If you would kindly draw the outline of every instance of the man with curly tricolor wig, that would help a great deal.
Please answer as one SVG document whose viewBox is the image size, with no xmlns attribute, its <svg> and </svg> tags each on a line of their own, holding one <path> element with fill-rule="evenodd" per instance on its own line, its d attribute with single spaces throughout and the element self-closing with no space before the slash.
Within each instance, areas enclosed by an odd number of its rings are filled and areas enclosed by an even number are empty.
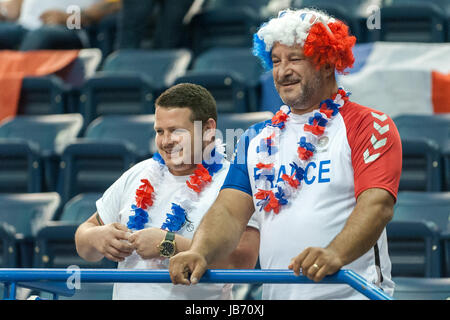
<svg viewBox="0 0 450 320">
<path fill-rule="evenodd" d="M 290 269 L 296 275 L 303 275 L 312 281 L 306 284 L 263 284 L 262 299 L 364 299 L 365 295 L 344 284 L 317 284 L 326 277 L 342 269 L 352 270 L 364 278 L 387 297 L 393 295 L 394 288 L 385 227 L 392 218 L 401 174 L 401 144 L 398 132 L 393 122 L 386 114 L 349 100 L 350 93 L 337 85 L 335 73 L 343 73 L 355 63 L 352 51 L 356 38 L 350 35 L 347 25 L 323 12 L 310 9 L 281 11 L 277 17 L 262 25 L 254 37 L 254 53 L 268 70 L 272 69 L 275 86 L 284 104 L 271 120 L 255 124 L 241 136 L 229 171 L 218 197 L 205 216 L 195 234 L 190 249 L 171 258 L 169 268 L 173 283 L 189 284 L 198 282 L 208 263 L 227 255 L 236 245 L 248 219 L 256 217 L 260 225 L 260 243 L 259 260 L 262 269 Z"/>
<path fill-rule="evenodd" d="M 334 72 L 343 73 L 345 69 L 353 66 L 354 60 L 352 49 L 356 41 L 355 37 L 350 35 L 348 28 L 344 23 L 328 16 L 322 12 L 305 9 L 297 11 L 286 10 L 280 12 L 278 17 L 264 24 L 254 36 L 254 45 L 253 52 L 260 60 L 266 70 L 272 69 L 276 88 L 285 104 L 289 105 L 315 102 L 322 97 L 315 97 L 311 102 L 311 94 L 316 91 L 313 87 L 323 86 L 328 79 L 330 89 L 319 92 L 326 98 L 331 97 L 330 91 L 337 92 L 337 86 L 334 76 Z M 289 49 L 291 54 L 295 54 L 295 59 L 299 62 L 294 65 L 294 70 L 301 68 L 305 69 L 306 63 L 312 72 L 310 77 L 297 73 L 279 73 L 281 67 L 279 54 Z M 296 81 L 300 81 L 304 90 L 301 95 L 295 91 L 289 90 L 290 94 L 286 92 L 289 87 L 285 84 L 291 84 Z M 291 96 L 300 101 L 294 101 L 286 100 Z"/>
</svg>

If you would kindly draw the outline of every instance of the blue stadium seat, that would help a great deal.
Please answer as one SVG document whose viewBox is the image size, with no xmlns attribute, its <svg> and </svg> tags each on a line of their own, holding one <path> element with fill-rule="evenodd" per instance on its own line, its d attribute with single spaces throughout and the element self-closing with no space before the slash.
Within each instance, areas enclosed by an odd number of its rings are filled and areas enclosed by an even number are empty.
<svg viewBox="0 0 450 320">
<path fill-rule="evenodd" d="M 132 49 L 125 49 L 114 52 L 107 57 L 101 70 L 108 74 L 137 74 L 144 75 L 152 80 L 158 90 L 160 91 L 172 85 L 173 81 L 178 77 L 184 74 L 190 65 L 192 58 L 191 50 L 179 48 L 181 49 L 162 49 L 154 50 Z"/>
<path fill-rule="evenodd" d="M 194 61 L 192 68 L 192 70 L 201 71 L 233 71 L 240 74 L 246 82 L 254 83 L 259 81 L 259 77 L 264 73 L 264 69 L 258 59 L 252 53 L 252 47 L 216 47 L 208 50 L 199 55 Z"/>
<path fill-rule="evenodd" d="M 408 42 L 446 42 L 446 28 L 447 18 L 441 7 L 432 2 L 418 1 L 411 1 L 407 2 L 399 1 L 393 1 L 393 5 L 386 5 L 382 7 L 380 12 L 381 28 L 369 31 L 369 41 L 385 41 Z"/>
<path fill-rule="evenodd" d="M 103 141 L 107 140 L 116 141 L 119 143 L 125 141 L 135 146 L 134 150 L 137 155 L 138 161 L 143 160 L 148 158 L 157 151 L 154 141 L 155 136 L 154 123 L 154 115 L 126 115 L 122 116 L 110 115 L 97 118 L 88 126 L 84 137 L 87 139 L 97 141 Z"/>
<path fill-rule="evenodd" d="M 70 90 L 69 86 L 64 83 L 61 79 L 56 76 L 48 76 L 44 77 L 26 77 L 23 79 L 18 108 L 18 114 L 36 115 L 53 114 L 62 114 L 68 111 L 67 106 L 68 93 Z"/>
<path fill-rule="evenodd" d="M 227 73 L 232 71 L 240 75 L 247 87 L 247 91 L 249 111 L 256 111 L 259 102 L 258 100 L 259 80 L 264 71 L 263 67 L 257 58 L 252 53 L 252 48 L 239 48 L 215 47 L 200 54 L 195 60 L 190 73 L 195 72 L 210 72 L 214 73 L 219 72 Z"/>
<path fill-rule="evenodd" d="M 79 109 L 84 116 L 86 125 L 100 115 L 113 114 L 148 114 L 154 112 L 154 100 L 166 87 L 170 86 L 177 77 L 183 75 L 191 62 L 192 56 L 191 52 L 186 49 L 158 50 L 141 50 L 127 49 L 114 52 L 105 59 L 102 70 L 86 81 L 81 90 Z"/>
<path fill-rule="evenodd" d="M 88 34 L 90 45 L 91 47 L 100 49 L 103 57 L 107 56 L 114 51 L 115 45 L 115 41 L 117 30 L 117 14 L 110 14 L 103 18 L 99 23 L 92 25 L 88 26 L 85 28 Z"/>
<path fill-rule="evenodd" d="M 450 140 L 450 115 L 444 114 L 435 114 L 431 115 L 417 114 L 405 114 L 403 115 L 399 115 L 393 118 L 393 120 L 397 128 L 402 139 L 403 140 L 418 138 L 428 138 L 433 140 L 438 144 L 441 149 L 445 147 Z"/>
<path fill-rule="evenodd" d="M 33 193 L 11 194 L 0 194 L 0 221 L 9 225 L 6 240 L 1 239 L 3 244 L 8 243 L 8 247 L 2 246 L 4 249 L 8 249 L 9 253 L 17 252 L 15 256 L 18 261 L 4 261 L 4 265 L 14 265 L 18 267 L 32 267 L 33 245 L 34 239 L 39 229 L 47 222 L 55 218 L 61 203 L 59 195 L 55 192 L 47 193 Z M 14 239 L 11 239 L 11 235 L 14 235 Z"/>
<path fill-rule="evenodd" d="M 425 138 L 420 139 L 412 139 L 402 140 L 402 171 L 399 189 L 401 191 L 442 191 L 442 161 L 439 146 L 432 140 Z"/>
<path fill-rule="evenodd" d="M 206 0 L 204 6 L 205 9 L 219 9 L 229 7 L 240 7 L 238 8 L 246 7 L 250 8 L 256 11 L 257 12 L 259 11 L 265 6 L 269 3 L 269 0 Z"/>
<path fill-rule="evenodd" d="M 76 250 L 74 238 L 76 230 L 80 224 L 87 220 L 90 216 L 96 212 L 95 201 L 101 197 L 102 193 L 87 193 L 77 195 L 66 203 L 59 218 L 53 221 L 48 221 L 37 233 L 35 243 L 35 253 L 33 267 L 38 268 L 66 268 L 72 265 L 75 265 L 81 268 L 115 268 L 117 264 L 104 258 L 98 262 L 88 262 L 79 257 Z"/>
<path fill-rule="evenodd" d="M 226 144 L 225 151 L 228 159 L 230 159 L 235 149 L 237 142 L 242 134 L 252 125 L 272 118 L 274 113 L 267 111 L 265 112 L 259 112 L 241 113 L 219 114 L 218 119 L 217 128 L 219 132 L 216 132 L 216 137 L 221 139 Z"/>
<path fill-rule="evenodd" d="M 395 212 L 393 220 L 396 221 L 433 221 L 441 231 L 450 231 L 450 192 L 418 192 L 402 191 L 398 193 L 398 198 L 394 208 Z"/>
<path fill-rule="evenodd" d="M 247 88 L 244 81 L 240 75 L 232 71 L 226 72 L 188 72 L 183 76 L 176 79 L 174 84 L 185 83 L 192 83 L 200 85 L 204 87 L 212 94 L 216 101 L 217 109 L 218 113 L 243 113 L 249 111 L 247 103 Z"/>
<path fill-rule="evenodd" d="M 119 144 L 115 141 L 98 141 L 83 139 L 78 140 L 78 141 L 68 145 L 64 151 L 61 158 L 59 179 L 57 188 L 64 204 L 70 199 L 76 195 L 81 193 L 104 192 L 113 182 L 119 178 L 121 174 L 127 170 L 136 163 L 136 156 L 134 146 L 126 142 Z"/>
<path fill-rule="evenodd" d="M 24 139 L 10 138 L 0 138 L 0 193 L 14 193 L 37 192 L 41 192 L 43 188 L 43 179 L 42 160 L 39 154 L 39 149 L 37 145 Z"/>
<path fill-rule="evenodd" d="M 247 6 L 222 6 L 224 7 L 206 9 L 193 16 L 190 24 L 192 36 L 192 48 L 195 56 L 208 49 L 215 47 L 251 47 L 253 34 L 261 23 L 261 19 L 258 12 Z"/>
<path fill-rule="evenodd" d="M 450 142 L 450 116 L 445 114 L 426 115 L 414 114 L 404 114 L 393 118 L 402 140 L 404 153 L 412 153 L 413 161 L 417 162 L 418 152 L 414 152 L 412 148 L 426 148 L 430 153 L 429 158 L 435 158 L 430 160 L 432 167 L 427 168 L 427 178 L 428 176 L 427 188 L 421 190 L 436 191 L 445 190 L 445 180 L 448 173 L 445 169 L 445 159 L 441 155 Z M 428 146 L 421 146 L 417 144 L 416 139 L 427 140 Z M 406 159 L 404 154 L 404 167 L 409 165 L 410 160 Z M 410 190 L 420 190 L 417 186 Z M 408 154 L 405 155 L 409 158 Z"/>
<path fill-rule="evenodd" d="M 386 228 L 389 252 L 392 264 L 392 277 L 400 276 L 405 277 L 442 277 L 442 267 L 443 261 L 439 230 L 434 222 L 426 221 L 392 221 L 387 224 Z"/>
<path fill-rule="evenodd" d="M 67 268 L 72 266 L 76 266 L 80 268 L 116 268 L 118 264 L 105 258 L 97 262 L 88 262 L 79 257 L 75 246 L 74 237 L 76 230 L 80 224 L 87 220 L 96 210 L 95 201 L 101 197 L 102 193 L 86 193 L 77 195 L 67 202 L 63 209 L 60 217 L 55 221 L 50 221 L 38 231 L 35 243 L 35 253 L 33 267 L 38 268 Z M 99 283 L 95 284 L 87 283 L 82 283 L 80 288 L 75 290 L 75 294 L 70 297 L 59 295 L 59 300 L 112 300 L 112 294 L 113 284 L 107 283 Z M 39 296 L 45 299 L 52 299 L 51 295 L 47 292 L 40 291 Z"/>
<path fill-rule="evenodd" d="M 443 262 L 442 268 L 443 276 L 450 276 L 450 192 L 411 192 L 403 191 L 398 193 L 398 200 L 394 208 L 395 212 L 393 220 L 396 221 L 431 221 L 437 226 L 440 238 L 441 250 L 441 254 Z"/>
<path fill-rule="evenodd" d="M 393 280 L 396 285 L 393 298 L 397 300 L 450 300 L 450 278 L 423 278 L 401 277 L 394 277 Z"/>
<path fill-rule="evenodd" d="M 139 114 L 147 114 L 154 113 L 154 102 L 156 93 L 156 89 L 154 83 L 146 77 L 129 74 L 110 74 L 98 73 L 86 81 L 80 91 L 79 101 L 79 112 L 83 115 L 86 127 L 92 120 L 100 116 L 116 114 L 120 115 Z"/>
<path fill-rule="evenodd" d="M 137 162 L 149 157 L 157 150 L 154 141 L 154 115 L 114 116 L 110 115 L 97 118 L 87 128 L 84 137 L 68 145 L 64 151 L 60 165 L 60 178 L 58 184 L 58 188 L 64 203 L 79 193 L 94 192 L 103 192 L 125 171 Z"/>
<path fill-rule="evenodd" d="M 44 186 L 34 187 L 28 190 L 32 192 L 45 191 L 52 191 L 56 190 L 56 184 L 59 158 L 64 147 L 79 135 L 83 124 L 83 120 L 80 114 L 59 114 L 57 115 L 23 115 L 5 119 L 0 125 L 0 139 L 7 140 L 16 139 L 22 139 L 23 147 L 18 146 L 19 141 L 16 140 L 16 148 L 9 150 L 2 148 L 11 157 L 13 150 L 18 158 L 21 153 L 23 159 L 33 159 L 31 171 L 35 171 L 44 166 L 45 182 Z M 7 166 L 7 163 L 14 167 L 18 167 L 19 163 L 15 164 L 11 159 L 6 158 L 4 163 L 0 166 Z M 42 163 L 35 160 L 37 153 Z M 36 146 L 30 148 L 30 143 Z M 22 152 L 18 151 L 22 148 Z"/>
<path fill-rule="evenodd" d="M 445 191 L 450 191 L 450 141 L 449 141 L 442 151 L 444 162 L 444 173 L 445 187 Z"/>
<path fill-rule="evenodd" d="M 17 248 L 15 232 L 15 228 L 7 223 L 3 221 L 0 225 L 0 268 L 19 268 L 19 257 Z"/>
</svg>

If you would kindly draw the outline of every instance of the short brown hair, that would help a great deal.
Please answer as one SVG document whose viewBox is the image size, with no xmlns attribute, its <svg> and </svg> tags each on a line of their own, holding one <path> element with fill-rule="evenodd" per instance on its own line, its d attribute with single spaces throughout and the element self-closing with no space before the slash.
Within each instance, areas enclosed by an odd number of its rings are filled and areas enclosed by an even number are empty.
<svg viewBox="0 0 450 320">
<path fill-rule="evenodd" d="M 155 102 L 155 106 L 168 108 L 173 107 L 186 107 L 190 109 L 192 113 L 191 121 L 202 121 L 203 124 L 210 118 L 214 119 L 217 123 L 217 118 L 216 101 L 208 90 L 202 86 L 190 83 L 181 83 L 169 88 L 160 95 Z"/>
</svg>

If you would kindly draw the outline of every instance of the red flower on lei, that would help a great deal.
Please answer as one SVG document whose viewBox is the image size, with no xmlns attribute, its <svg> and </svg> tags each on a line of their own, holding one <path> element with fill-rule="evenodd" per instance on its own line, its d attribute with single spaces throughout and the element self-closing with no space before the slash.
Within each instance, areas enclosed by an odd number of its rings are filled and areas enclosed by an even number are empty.
<svg viewBox="0 0 450 320">
<path fill-rule="evenodd" d="M 291 186 L 295 188 L 296 188 L 300 185 L 300 181 L 296 179 L 295 178 L 295 174 L 291 176 L 287 175 L 288 174 L 283 174 L 281 178 Z"/>
<path fill-rule="evenodd" d="M 275 214 L 278 214 L 281 208 L 281 205 L 280 205 L 278 200 L 273 192 L 269 190 L 265 190 L 259 189 L 259 191 L 255 194 L 255 198 L 261 200 L 263 200 L 268 198 L 268 201 L 264 208 L 265 212 L 269 212 L 273 210 Z"/>
<path fill-rule="evenodd" d="M 147 207 L 152 206 L 153 202 L 152 195 L 154 191 L 154 189 L 150 182 L 146 179 L 142 179 L 141 182 L 143 183 L 136 191 L 136 206 L 143 209 L 147 209 Z"/>
<path fill-rule="evenodd" d="M 200 193 L 206 184 L 212 181 L 212 178 L 208 171 L 202 164 L 198 164 L 196 170 L 195 170 L 193 175 L 190 176 L 190 180 L 186 182 L 187 186 L 193 190 L 198 193 Z"/>
<path fill-rule="evenodd" d="M 273 125 L 277 125 L 281 123 L 283 123 L 282 127 L 280 128 L 283 129 L 284 127 L 284 122 L 286 122 L 289 117 L 286 113 L 281 110 L 279 110 L 272 119 L 271 121 Z"/>
</svg>

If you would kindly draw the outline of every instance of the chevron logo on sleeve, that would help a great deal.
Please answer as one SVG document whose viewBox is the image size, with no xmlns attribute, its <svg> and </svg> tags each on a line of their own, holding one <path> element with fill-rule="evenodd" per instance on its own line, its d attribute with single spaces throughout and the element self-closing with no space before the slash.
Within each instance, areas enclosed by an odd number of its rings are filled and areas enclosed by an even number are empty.
<svg viewBox="0 0 450 320">
<path fill-rule="evenodd" d="M 387 137 L 383 137 L 389 130 L 389 124 L 385 123 L 388 118 L 386 114 L 381 115 L 371 112 L 373 117 L 381 122 L 381 124 L 375 121 L 373 122 L 373 126 L 375 130 L 371 137 L 370 141 L 374 151 L 372 152 L 376 152 L 376 150 L 386 145 L 387 141 Z M 375 161 L 380 155 L 380 153 L 376 153 L 370 154 L 369 147 L 363 152 L 364 160 L 365 164 Z M 375 133 L 378 133 L 376 137 Z"/>
</svg>

